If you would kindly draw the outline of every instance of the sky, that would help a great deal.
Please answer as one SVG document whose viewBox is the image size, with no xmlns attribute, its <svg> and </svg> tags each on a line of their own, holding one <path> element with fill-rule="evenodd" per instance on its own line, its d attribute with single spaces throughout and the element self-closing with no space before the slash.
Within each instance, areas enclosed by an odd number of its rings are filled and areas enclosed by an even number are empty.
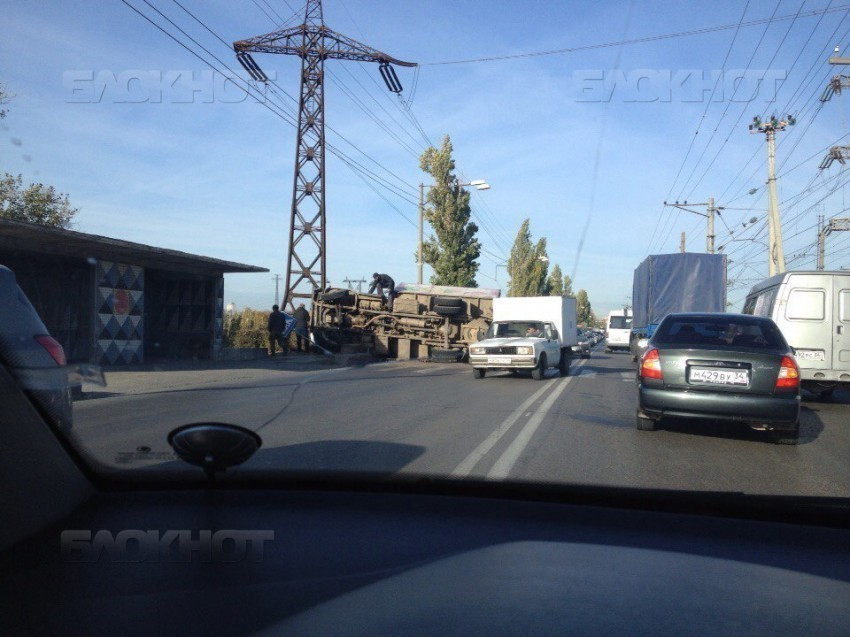
<svg viewBox="0 0 850 637">
<path fill-rule="evenodd" d="M 850 5 L 837 0 L 679 2 L 655 0 L 569 2 L 534 0 L 323 0 L 324 22 L 333 30 L 418 67 L 396 69 L 404 89 L 400 99 L 384 87 L 376 64 L 334 60 L 326 61 L 325 115 L 328 141 L 345 155 L 326 159 L 327 277 L 333 286 L 386 271 L 398 282 L 416 282 L 418 183 L 429 183 L 417 160 L 426 147 L 451 137 L 458 175 L 465 181 L 485 179 L 492 188 L 471 195 L 482 248 L 477 284 L 507 290 L 506 261 L 520 225 L 528 217 L 533 240 L 546 237 L 550 261 L 572 277 L 574 290 L 585 289 L 597 316 L 630 303 L 633 271 L 648 254 L 678 252 L 683 231 L 688 252 L 706 251 L 705 204 L 711 196 L 720 208 L 714 244 L 728 254 L 729 309 L 740 309 L 748 288 L 767 276 L 767 148 L 764 135 L 747 131 L 753 117 L 796 115 L 796 124 L 777 134 L 776 165 L 784 247 L 789 269 L 814 269 L 818 218 L 850 218 L 844 199 L 848 172 L 837 162 L 821 170 L 820 163 L 831 146 L 848 144 L 846 94 L 819 101 L 830 78 L 843 68 L 827 64 L 835 47 L 850 56 Z M 292 56 L 257 53 L 253 57 L 274 83 L 248 84 L 230 43 L 302 22 L 303 0 L 116 0 L 78 3 L 13 1 L 6 4 L 0 31 L 0 80 L 14 96 L 0 125 L 0 167 L 26 181 L 53 185 L 79 209 L 72 229 L 268 268 L 270 273 L 225 275 L 225 303 L 264 309 L 274 302 L 275 274 L 286 275 L 296 132 L 280 113 L 294 113 L 301 61 Z M 826 239 L 826 268 L 850 268 L 850 233 L 833 232 Z M 235 73 L 252 92 L 250 98 L 224 75 Z M 694 213 L 663 205 L 688 200 Z M 352 170 L 351 159 L 370 172 Z"/>
</svg>

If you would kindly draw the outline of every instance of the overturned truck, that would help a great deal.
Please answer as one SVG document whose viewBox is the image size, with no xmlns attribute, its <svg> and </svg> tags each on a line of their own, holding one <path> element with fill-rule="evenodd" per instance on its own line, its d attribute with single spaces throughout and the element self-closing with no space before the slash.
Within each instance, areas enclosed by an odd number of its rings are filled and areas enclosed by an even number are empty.
<svg viewBox="0 0 850 637">
<path fill-rule="evenodd" d="M 315 343 L 330 351 L 340 351 L 345 345 L 360 345 L 371 348 L 376 355 L 402 359 L 429 357 L 433 359 L 460 360 L 466 355 L 469 345 L 482 339 L 493 319 L 492 299 L 501 295 L 498 289 L 472 288 L 401 283 L 395 287 L 395 297 L 391 312 L 387 307 L 385 299 L 378 295 L 361 293 L 350 289 L 333 288 L 314 291 L 311 318 L 311 329 Z"/>
</svg>

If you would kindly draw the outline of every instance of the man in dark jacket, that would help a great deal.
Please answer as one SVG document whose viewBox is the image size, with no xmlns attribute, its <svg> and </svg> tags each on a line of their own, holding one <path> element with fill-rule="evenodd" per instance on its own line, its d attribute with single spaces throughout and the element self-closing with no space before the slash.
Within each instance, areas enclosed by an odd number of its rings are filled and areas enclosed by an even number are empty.
<svg viewBox="0 0 850 637">
<path fill-rule="evenodd" d="M 298 308 L 294 310 L 293 317 L 295 320 L 295 325 L 294 329 L 296 336 L 296 351 L 301 351 L 303 339 L 304 345 L 304 352 L 310 352 L 310 344 L 308 330 L 309 321 L 310 317 L 304 303 L 301 303 Z"/>
<path fill-rule="evenodd" d="M 370 294 L 376 292 L 383 297 L 385 289 L 387 293 L 387 302 L 388 308 L 391 312 L 392 310 L 395 293 L 394 289 L 395 285 L 394 281 L 388 274 L 380 274 L 376 272 L 373 275 L 373 279 L 368 292 Z"/>
<path fill-rule="evenodd" d="M 275 304 L 269 317 L 267 326 L 269 334 L 270 355 L 275 356 L 276 345 L 279 344 L 284 355 L 288 353 L 288 348 L 286 340 L 283 335 L 286 329 L 286 315 L 279 311 L 279 306 Z"/>
</svg>

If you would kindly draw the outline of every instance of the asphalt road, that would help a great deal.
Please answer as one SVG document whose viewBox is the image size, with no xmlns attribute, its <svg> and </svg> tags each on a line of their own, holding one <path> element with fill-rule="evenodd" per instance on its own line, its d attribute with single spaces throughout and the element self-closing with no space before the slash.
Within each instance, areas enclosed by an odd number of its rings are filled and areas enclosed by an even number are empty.
<svg viewBox="0 0 850 637">
<path fill-rule="evenodd" d="M 468 365 L 419 362 L 387 362 L 357 368 L 243 371 L 239 374 L 196 375 L 147 387 L 142 373 L 131 392 L 101 392 L 100 397 L 75 403 L 75 439 L 98 464 L 121 469 L 199 471 L 175 460 L 165 440 L 169 431 L 183 424 L 202 421 L 231 422 L 258 431 L 264 445 L 239 471 L 262 469 L 361 471 L 390 475 L 399 472 L 475 478 L 533 480 L 635 487 L 735 491 L 750 493 L 847 497 L 850 492 L 850 394 L 838 391 L 830 401 L 805 400 L 799 446 L 771 445 L 763 433 L 733 424 L 668 422 L 662 431 L 646 432 L 635 430 L 635 366 L 627 354 L 607 354 L 598 346 L 590 359 L 574 362 L 569 377 L 562 378 L 552 369 L 543 382 L 526 376 L 497 373 L 475 381 Z"/>
</svg>

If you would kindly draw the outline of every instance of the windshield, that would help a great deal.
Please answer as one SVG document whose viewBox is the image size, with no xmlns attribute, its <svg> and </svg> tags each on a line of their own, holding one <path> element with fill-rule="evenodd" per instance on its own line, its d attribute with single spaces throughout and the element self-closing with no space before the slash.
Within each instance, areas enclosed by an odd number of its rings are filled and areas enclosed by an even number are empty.
<svg viewBox="0 0 850 637">
<path fill-rule="evenodd" d="M 609 320 L 609 329 L 630 329 L 632 324 L 632 317 L 616 316 L 612 316 Z"/>
<path fill-rule="evenodd" d="M 367 2 L 362 0 L 42 2 L 4 2 L 0 42 L 0 242 L 0 364 L 67 448 L 105 484 L 261 483 L 266 480 L 459 480 L 706 492 L 849 497 L 850 483 L 850 234 L 847 221 L 848 149 L 842 112 L 850 106 L 845 66 L 850 5 L 820 0 L 798 3 L 554 2 Z M 676 373 L 671 359 L 644 360 L 650 339 L 665 345 L 684 340 L 689 325 L 699 341 L 729 350 L 695 371 L 685 355 Z M 212 439 L 235 453 L 226 466 L 192 446 Z M 716 320 L 661 322 L 682 313 L 736 313 Z M 789 350 L 765 364 L 760 350 L 784 345 Z M 741 311 L 773 321 L 773 328 L 747 323 Z M 699 412 L 694 387 L 704 396 L 719 387 Z"/>
<path fill-rule="evenodd" d="M 509 322 L 496 322 L 491 325 L 487 332 L 487 338 L 537 337 L 543 338 L 545 334 L 543 323 L 531 321 L 513 321 Z"/>
<path fill-rule="evenodd" d="M 669 319 L 662 324 L 653 339 L 653 343 L 661 345 L 676 344 L 696 344 L 723 347 L 727 346 L 780 349 L 787 349 L 787 345 L 778 328 L 771 322 L 757 322 L 744 319 L 715 318 L 709 319 L 685 318 Z"/>
</svg>

